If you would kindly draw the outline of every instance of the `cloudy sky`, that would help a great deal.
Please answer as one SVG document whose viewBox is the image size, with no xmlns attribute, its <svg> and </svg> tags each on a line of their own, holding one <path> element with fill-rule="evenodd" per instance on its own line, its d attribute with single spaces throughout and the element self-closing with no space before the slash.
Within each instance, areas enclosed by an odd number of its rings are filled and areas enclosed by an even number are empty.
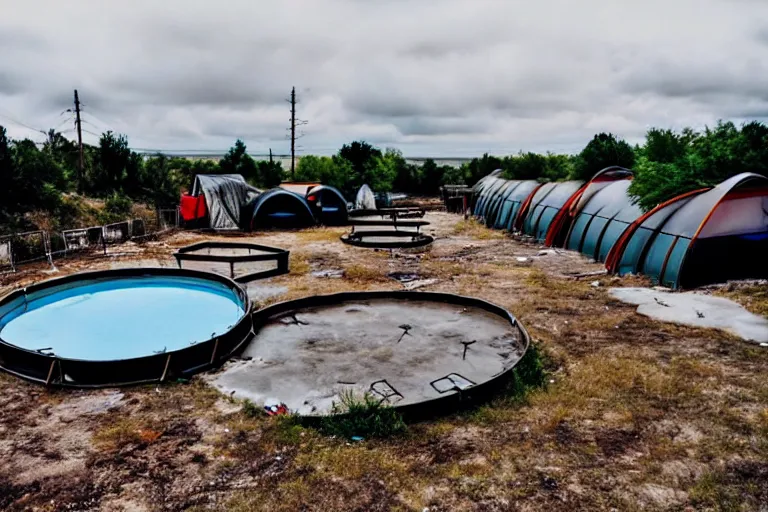
<svg viewBox="0 0 768 512">
<path fill-rule="evenodd" d="M 595 132 L 609 131 L 638 142 L 648 127 L 701 127 L 719 120 L 768 120 L 768 0 L 553 0 L 527 1 L 505 0 L 230 0 L 34 1 L 0 0 L 0 121 L 13 137 L 45 138 L 29 128 L 72 130 L 66 109 L 72 107 L 72 89 L 79 89 L 84 108 L 85 141 L 93 142 L 107 128 L 128 135 L 131 146 L 144 149 L 224 150 L 237 138 L 245 140 L 251 152 L 287 153 L 288 96 L 293 85 L 300 96 L 299 117 L 308 120 L 301 143 L 304 153 L 331 154 L 343 143 L 357 138 L 400 149 L 408 156 L 475 156 L 486 151 L 502 155 L 523 150 L 577 152 Z"/>
</svg>

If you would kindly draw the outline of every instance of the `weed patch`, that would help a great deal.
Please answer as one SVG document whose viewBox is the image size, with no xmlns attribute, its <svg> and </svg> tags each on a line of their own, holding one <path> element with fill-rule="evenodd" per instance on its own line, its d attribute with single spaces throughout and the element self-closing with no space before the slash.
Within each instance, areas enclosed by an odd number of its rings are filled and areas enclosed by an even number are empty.
<svg viewBox="0 0 768 512">
<path fill-rule="evenodd" d="M 365 394 L 362 398 L 356 397 L 351 392 L 341 394 L 341 403 L 333 405 L 331 415 L 322 419 L 320 429 L 324 434 L 337 436 L 350 439 L 356 436 L 364 438 L 385 438 L 401 434 L 406 431 L 406 426 L 400 414 L 391 407 L 383 404 L 369 394 Z"/>
</svg>

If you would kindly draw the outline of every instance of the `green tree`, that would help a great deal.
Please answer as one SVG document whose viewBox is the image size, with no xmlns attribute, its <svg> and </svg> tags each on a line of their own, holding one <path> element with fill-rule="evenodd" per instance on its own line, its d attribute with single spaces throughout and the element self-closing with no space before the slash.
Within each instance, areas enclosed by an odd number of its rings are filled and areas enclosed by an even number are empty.
<svg viewBox="0 0 768 512">
<path fill-rule="evenodd" d="M 384 157 L 390 159 L 395 170 L 395 175 L 392 184 L 393 190 L 410 193 L 417 193 L 421 191 L 423 176 L 423 167 L 420 169 L 417 165 L 409 164 L 400 151 L 389 147 L 385 152 Z"/>
<path fill-rule="evenodd" d="M 634 166 L 635 160 L 634 149 L 625 141 L 617 138 L 611 133 L 601 133 L 594 136 L 580 154 L 572 176 L 573 179 L 589 180 L 598 172 L 605 168 L 616 165 L 630 169 Z"/>
<path fill-rule="evenodd" d="M 256 185 L 260 185 L 259 167 L 250 155 L 248 155 L 246 146 L 242 140 L 238 139 L 219 162 L 220 173 L 227 174 L 240 174 L 250 183 Z"/>
<path fill-rule="evenodd" d="M 170 159 L 166 156 L 162 154 L 158 154 L 146 160 L 144 167 L 144 174 L 145 178 L 144 185 L 146 192 L 146 198 L 151 201 L 156 208 L 171 207 L 178 204 L 180 186 L 179 182 L 175 179 L 170 163 Z"/>
<path fill-rule="evenodd" d="M 124 135 L 117 135 L 110 131 L 106 131 L 100 138 L 95 157 L 95 161 L 88 180 L 90 192 L 97 196 L 103 197 L 121 190 L 127 172 L 131 172 L 131 180 L 135 179 L 137 173 L 134 167 L 138 162 L 132 158 L 127 139 Z"/>
<path fill-rule="evenodd" d="M 306 155 L 301 158 L 297 165 L 295 176 L 296 181 L 317 182 L 338 188 L 347 198 L 354 197 L 356 190 L 352 178 L 353 172 L 351 164 L 346 160 L 338 156 L 330 157 L 324 156 Z"/>
<path fill-rule="evenodd" d="M 240 174 L 239 169 L 242 163 L 243 159 L 247 156 L 246 152 L 247 148 L 243 140 L 237 139 L 235 143 L 228 151 L 225 155 L 219 162 L 219 166 L 221 170 L 221 173 L 228 174 Z"/>
<path fill-rule="evenodd" d="M 168 163 L 171 172 L 172 178 L 181 188 L 186 188 L 188 191 L 192 189 L 195 178 L 198 174 L 221 174 L 221 168 L 219 163 L 213 160 L 196 159 L 192 160 L 185 158 L 176 157 L 170 159 Z"/>
<path fill-rule="evenodd" d="M 280 162 L 268 161 L 259 161 L 257 164 L 258 186 L 266 188 L 273 188 L 279 186 L 284 177 L 284 171 Z"/>
<path fill-rule="evenodd" d="M 390 191 L 397 172 L 395 160 L 392 155 L 385 157 L 380 150 L 364 141 L 355 141 L 349 144 L 344 144 L 336 156 L 349 162 L 352 170 L 351 181 L 345 188 L 350 192 L 356 190 L 363 184 L 367 184 L 376 192 L 383 192 Z"/>
<path fill-rule="evenodd" d="M 640 152 L 642 156 L 646 158 L 650 161 L 662 163 L 673 163 L 686 156 L 693 142 L 699 136 L 690 129 L 685 129 L 680 135 L 672 130 L 666 129 L 651 128 L 646 134 L 646 141 Z"/>
<path fill-rule="evenodd" d="M 346 160 L 350 163 L 355 174 L 359 176 L 363 176 L 370 171 L 376 158 L 382 157 L 381 151 L 365 141 L 355 141 L 351 143 L 343 145 L 339 151 L 338 156 Z"/>
<path fill-rule="evenodd" d="M 641 207 L 647 210 L 677 195 L 696 189 L 714 186 L 734 175 L 745 172 L 754 172 L 768 176 L 768 127 L 758 122 L 747 123 L 740 129 L 730 122 L 720 122 L 713 128 L 707 127 L 702 134 L 687 128 L 679 134 L 657 129 L 649 130 L 645 145 L 640 152 L 642 156 L 635 167 L 635 177 L 628 191 L 638 200 Z"/>
<path fill-rule="evenodd" d="M 473 158 L 470 162 L 462 164 L 462 173 L 465 177 L 467 186 L 472 186 L 478 181 L 495 170 L 502 168 L 502 160 L 497 157 L 485 153 L 481 159 Z"/>
<path fill-rule="evenodd" d="M 10 185 L 14 179 L 14 173 L 12 155 L 8 138 L 4 127 L 0 125 L 0 183 L 3 183 L 0 187 L 0 221 L 4 224 L 8 223 L 12 201 L 13 189 Z"/>
</svg>

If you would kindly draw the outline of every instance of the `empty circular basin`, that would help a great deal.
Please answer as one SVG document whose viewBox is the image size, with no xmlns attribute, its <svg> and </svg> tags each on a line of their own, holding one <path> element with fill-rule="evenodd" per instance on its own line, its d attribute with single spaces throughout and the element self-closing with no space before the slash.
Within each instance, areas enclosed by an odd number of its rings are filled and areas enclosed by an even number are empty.
<svg viewBox="0 0 768 512">
<path fill-rule="evenodd" d="M 224 393 L 248 399 L 263 407 L 285 404 L 290 412 L 309 417 L 329 415 L 344 397 L 369 395 L 394 407 L 410 417 L 431 416 L 486 397 L 505 383 L 528 348 L 529 338 L 526 331 L 507 310 L 482 300 L 442 293 L 402 292 L 356 292 L 303 298 L 270 306 L 254 313 L 254 338 L 238 359 L 232 361 L 209 379 Z"/>
</svg>

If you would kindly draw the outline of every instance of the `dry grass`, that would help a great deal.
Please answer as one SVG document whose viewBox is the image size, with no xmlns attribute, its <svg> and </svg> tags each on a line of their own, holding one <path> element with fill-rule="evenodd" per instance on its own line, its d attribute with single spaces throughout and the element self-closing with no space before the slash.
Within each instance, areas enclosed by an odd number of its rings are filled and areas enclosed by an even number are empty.
<svg viewBox="0 0 768 512">
<path fill-rule="evenodd" d="M 356 265 L 348 265 L 344 270 L 344 277 L 352 281 L 360 283 L 371 283 L 375 282 L 388 281 L 389 279 L 385 274 L 381 267 L 376 267 L 365 265 Z"/>
<path fill-rule="evenodd" d="M 768 318 L 768 285 L 752 285 L 730 290 L 726 289 L 717 290 L 714 294 L 731 299 L 742 305 L 746 309 L 754 313 Z"/>
<path fill-rule="evenodd" d="M 297 232 L 296 235 L 297 239 L 302 243 L 323 242 L 337 242 L 340 236 L 345 232 L 345 228 L 339 228 L 317 227 L 318 228 L 305 229 Z"/>
<path fill-rule="evenodd" d="M 297 252 L 295 251 L 290 253 L 289 267 L 289 271 L 291 275 L 302 275 L 306 274 L 310 271 L 311 267 L 309 261 L 309 255 L 304 252 Z"/>
<path fill-rule="evenodd" d="M 479 240 L 496 240 L 505 238 L 505 235 L 503 231 L 495 230 L 488 228 L 484 224 L 473 218 L 471 218 L 464 220 L 460 220 L 455 226 L 452 234 L 467 237 Z"/>
</svg>

